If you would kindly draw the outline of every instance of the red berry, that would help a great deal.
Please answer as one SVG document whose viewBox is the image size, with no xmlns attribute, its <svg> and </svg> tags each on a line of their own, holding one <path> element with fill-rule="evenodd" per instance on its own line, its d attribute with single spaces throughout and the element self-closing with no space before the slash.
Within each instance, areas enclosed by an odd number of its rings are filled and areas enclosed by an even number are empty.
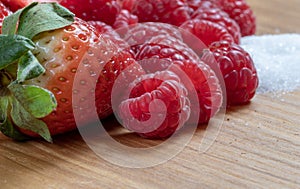
<svg viewBox="0 0 300 189">
<path fill-rule="evenodd" d="M 210 119 L 212 117 L 218 112 L 223 102 L 222 93 L 221 87 L 218 79 L 215 73 L 208 65 L 201 61 L 196 62 L 190 61 L 174 61 L 172 65 L 167 69 L 177 74 L 181 79 L 184 85 L 187 89 L 189 94 L 189 98 L 191 102 L 191 117 L 194 121 L 198 117 L 197 124 L 207 123 Z M 182 70 L 190 80 L 189 82 L 182 74 Z M 179 66 L 180 70 L 173 66 L 175 65 Z"/>
<path fill-rule="evenodd" d="M 109 25 L 113 25 L 116 19 L 116 17 L 119 13 L 121 9 L 121 8 L 118 2 L 114 0 L 67 0 L 63 0 L 59 3 L 64 6 L 76 14 L 76 16 L 83 19 L 87 21 L 93 20 L 100 21 L 104 22 Z"/>
<path fill-rule="evenodd" d="M 218 24 L 226 28 L 233 38 L 235 43 L 237 44 L 241 43 L 240 42 L 241 35 L 239 26 L 234 20 L 229 17 L 229 15 L 220 9 L 218 8 L 204 8 L 202 7 L 198 9 L 193 13 L 192 18 L 196 18 L 201 20 L 201 19 L 210 21 Z"/>
<path fill-rule="evenodd" d="M 242 36 L 246 36 L 255 34 L 256 30 L 256 18 L 253 11 L 252 10 L 245 0 L 212 0 L 219 4 L 220 8 L 226 12 L 233 19 L 237 22 L 240 27 Z"/>
<path fill-rule="evenodd" d="M 193 34 L 201 40 L 207 46 L 216 41 L 225 40 L 229 42 L 229 43 L 233 43 L 234 41 L 233 37 L 231 35 L 226 28 L 216 23 L 206 20 L 193 19 L 186 22 L 179 27 L 181 28 L 188 31 Z"/>
<path fill-rule="evenodd" d="M 164 71 L 146 75 L 140 77 L 131 84 L 129 88 L 132 89 L 129 98 L 121 103 L 119 107 L 119 115 L 124 127 L 139 134 L 144 137 L 149 138 L 165 138 L 170 136 L 177 130 L 181 128 L 188 119 L 190 114 L 190 104 L 187 95 L 187 91 L 181 83 L 180 85 L 180 80 L 173 72 Z"/>
<path fill-rule="evenodd" d="M 127 42 L 122 39 L 121 38 L 117 32 L 110 26 L 103 22 L 99 21 L 88 21 L 89 24 L 95 27 L 96 30 L 100 33 L 101 37 L 111 41 L 118 47 L 121 49 L 126 51 L 130 53 L 130 54 L 134 54 L 131 51 L 130 47 L 127 43 Z"/>
<path fill-rule="evenodd" d="M 0 35 L 2 32 L 2 24 L 5 17 L 11 14 L 11 12 L 0 0 Z"/>
<path fill-rule="evenodd" d="M 132 14 L 127 10 L 123 9 L 124 10 L 120 10 L 122 11 L 117 15 L 116 20 L 113 25 L 114 28 L 116 29 L 121 28 L 125 28 L 129 26 L 130 25 L 137 24 L 138 22 L 138 18 L 137 16 Z"/>
<path fill-rule="evenodd" d="M 254 65 L 253 61 L 248 53 L 239 46 L 235 44 L 230 44 L 224 40 L 220 42 L 216 42 L 210 45 L 208 49 L 212 52 L 205 52 L 202 58 L 203 61 L 214 67 L 215 64 L 217 64 L 222 73 L 225 82 L 227 94 L 227 105 L 243 104 L 249 102 L 253 97 L 258 86 L 258 78 L 256 69 Z M 212 58 L 213 55 L 215 59 Z"/>
<path fill-rule="evenodd" d="M 102 34 L 106 34 L 115 36 L 119 36 L 118 35 L 111 26 L 101 21 L 88 21 L 89 24 L 96 28 L 99 33 Z"/>
<path fill-rule="evenodd" d="M 199 60 L 198 56 L 186 45 L 181 41 L 175 38 L 161 36 L 157 36 L 142 46 L 140 52 L 136 55 L 136 59 L 140 65 L 141 64 L 145 71 L 150 73 L 167 69 L 176 73 L 181 79 L 189 93 L 189 98 L 192 103 L 192 114 L 199 114 L 191 117 L 196 118 L 200 117 L 197 123 L 206 123 L 219 109 L 222 103 L 222 93 L 219 81 L 212 69 Z M 188 83 L 185 79 L 181 77 L 184 72 L 193 84 Z M 182 72 L 178 71 L 178 69 L 172 69 L 174 64 L 179 66 L 179 68 Z M 197 94 L 192 93 L 195 90 Z M 199 111 L 196 111 L 197 106 Z"/>
<path fill-rule="evenodd" d="M 134 14 L 138 16 L 140 22 L 160 22 L 167 23 L 178 26 L 182 24 L 184 22 L 190 19 L 189 13 L 190 9 L 186 3 L 185 0 L 140 0 L 136 1 L 130 0 L 125 0 L 124 3 L 128 6 L 127 9 L 128 9 Z"/>
<path fill-rule="evenodd" d="M 180 31 L 172 25 L 161 23 L 148 22 L 146 23 L 142 23 L 132 26 L 126 33 L 124 37 L 124 40 L 131 46 L 132 50 L 136 53 L 139 51 L 141 46 L 146 43 L 154 37 L 161 35 L 167 37 L 173 37 L 182 40 Z"/>
<path fill-rule="evenodd" d="M 142 66 L 146 72 L 151 73 L 158 71 L 164 70 L 176 60 L 184 61 L 191 60 L 196 61 L 199 59 L 197 55 L 184 43 L 176 38 L 168 37 L 162 35 L 153 38 L 146 43 L 141 46 L 140 51 L 136 54 L 135 58 Z"/>
<path fill-rule="evenodd" d="M 110 39 L 101 37 L 97 31 L 85 21 L 76 18 L 75 22 L 71 25 L 54 31 L 41 33 L 34 38 L 36 45 L 34 53 L 46 69 L 45 74 L 25 82 L 27 84 L 40 86 L 53 92 L 58 103 L 56 110 L 42 120 L 48 125 L 51 135 L 63 133 L 74 129 L 81 124 L 85 124 L 92 119 L 89 113 L 94 110 L 93 103 L 95 99 L 97 113 L 100 118 L 106 117 L 112 113 L 111 94 L 115 79 L 119 76 L 124 77 L 133 77 L 122 72 L 126 68 L 138 69 L 132 71 L 136 77 L 145 73 L 135 61 L 130 54 L 125 51 L 121 51 Z M 76 123 L 74 115 L 76 111 L 82 117 L 76 117 Z M 27 134 L 32 135 L 34 134 L 23 131 Z M 96 98 L 91 98 L 94 93 Z M 96 78 L 97 74 L 100 77 Z"/>
<path fill-rule="evenodd" d="M 187 3 L 190 8 L 192 8 L 193 11 L 195 11 L 200 8 L 210 9 L 217 8 L 218 6 L 211 2 L 207 0 L 187 0 Z"/>
</svg>

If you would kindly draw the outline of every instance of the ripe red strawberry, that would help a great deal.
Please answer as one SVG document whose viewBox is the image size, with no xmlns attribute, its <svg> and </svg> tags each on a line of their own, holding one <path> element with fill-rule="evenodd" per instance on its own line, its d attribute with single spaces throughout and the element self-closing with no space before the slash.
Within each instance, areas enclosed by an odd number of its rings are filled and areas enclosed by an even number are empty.
<svg viewBox="0 0 300 189">
<path fill-rule="evenodd" d="M 229 42 L 229 43 L 233 43 L 234 41 L 233 37 L 231 35 L 226 28 L 216 23 L 206 20 L 200 20 L 196 18 L 188 21 L 183 24 L 179 27 L 193 34 L 201 40 L 207 46 L 216 41 L 225 40 Z"/>
<path fill-rule="evenodd" d="M 195 11 L 192 16 L 193 20 L 195 18 L 202 20 L 201 19 L 210 21 L 218 24 L 226 28 L 233 38 L 235 43 L 238 44 L 240 43 L 241 34 L 239 26 L 234 20 L 229 17 L 229 15 L 220 9 L 218 8 L 205 8 L 201 7 Z"/>
<path fill-rule="evenodd" d="M 65 132 L 75 128 L 75 124 L 72 111 L 72 90 L 74 77 L 76 73 L 77 68 L 82 61 L 91 62 L 89 63 L 90 68 L 89 72 L 82 73 L 83 85 L 87 86 L 80 88 L 75 94 L 80 94 L 81 100 L 84 104 L 81 106 L 86 106 L 84 98 L 90 98 L 90 92 L 95 82 L 94 75 L 101 70 L 101 66 L 104 66 L 97 82 L 96 91 L 96 99 L 97 111 L 100 118 L 104 118 L 112 113 L 111 100 L 111 92 L 115 80 L 124 69 L 132 64 L 136 64 L 129 53 L 125 52 L 118 52 L 118 48 L 112 46 L 110 41 L 105 41 L 105 38 L 99 38 L 99 35 L 83 21 L 77 19 L 77 21 L 63 30 L 59 30 L 55 32 L 41 34 L 34 39 L 38 47 L 35 52 L 39 60 L 45 60 L 42 65 L 45 65 L 47 71 L 44 75 L 30 81 L 30 83 L 41 86 L 53 92 L 59 103 L 57 109 L 50 115 L 43 119 L 47 124 L 52 135 Z M 103 60 L 102 65 L 92 65 L 97 63 L 97 59 Z M 100 46 L 102 42 L 104 47 L 101 46 L 94 49 L 96 42 Z M 101 51 L 105 51 L 107 55 L 101 55 Z M 88 51 L 94 54 L 91 56 L 87 55 Z M 92 107 L 87 107 L 84 111 L 88 111 Z M 88 93 L 85 92 L 83 96 L 83 90 L 88 91 Z M 77 109 L 83 109 L 80 105 Z"/>
<path fill-rule="evenodd" d="M 129 88 L 131 90 L 129 98 L 121 103 L 119 107 L 119 116 L 122 121 L 124 127 L 132 131 L 136 132 L 140 135 L 147 138 L 165 138 L 170 136 L 177 130 L 181 128 L 188 119 L 190 114 L 190 105 L 187 96 L 187 92 L 183 85 L 180 83 L 180 79 L 172 72 L 164 71 L 146 75 L 140 77 L 131 84 Z"/>
<path fill-rule="evenodd" d="M 256 18 L 253 11 L 245 0 L 210 0 L 215 3 L 223 10 L 233 19 L 237 22 L 240 27 L 242 36 L 246 36 L 255 34 L 256 30 Z"/>
<path fill-rule="evenodd" d="M 124 80 L 132 79 L 144 73 L 140 66 L 139 66 L 128 52 L 120 50 L 112 41 L 107 38 L 103 38 L 95 29 L 86 22 L 76 17 L 74 22 L 64 27 L 49 31 L 47 30 L 34 36 L 32 40 L 34 43 L 35 47 L 32 51 L 36 58 L 45 69 L 44 73 L 37 77 L 32 77 L 21 82 L 19 80 L 19 76 L 17 77 L 11 72 L 11 68 L 6 68 L 0 73 L 8 73 L 17 83 L 22 86 L 35 86 L 51 92 L 57 104 L 56 108 L 52 110 L 49 115 L 36 117 L 43 121 L 47 126 L 51 135 L 63 133 L 75 129 L 77 124 L 85 124 L 92 120 L 97 118 L 92 115 L 94 104 L 100 119 L 112 114 L 111 95 L 112 88 L 117 77 L 120 76 Z M 31 132 L 31 126 L 23 127 L 14 122 L 18 119 L 16 118 L 11 121 L 21 128 L 21 132 L 31 136 L 36 136 L 36 134 Z M 1 83 L 10 90 L 14 89 L 9 86 L 12 84 Z M 80 115 L 75 121 L 74 114 Z M 45 139 L 49 140 L 49 136 L 42 135 Z M 32 130 L 41 135 L 40 130 Z M 129 72 L 121 72 L 128 68 Z M 20 89 L 12 91 L 17 93 Z M 22 21 L 18 24 L 22 27 Z M 22 104 L 23 108 L 28 105 Z M 36 122 L 38 120 L 31 118 Z"/>
<path fill-rule="evenodd" d="M 11 12 L 0 0 L 0 33 L 1 35 L 2 27 L 2 23 L 5 17 L 11 14 Z"/>
<path fill-rule="evenodd" d="M 187 79 L 181 79 L 185 86 L 188 90 L 189 94 L 189 98 L 192 103 L 191 111 L 192 109 L 193 119 L 195 116 L 199 117 L 198 123 L 206 123 L 219 109 L 222 103 L 222 93 L 218 78 L 210 67 L 204 64 L 190 48 L 177 39 L 171 37 L 167 38 L 164 36 L 157 36 L 142 46 L 140 52 L 136 55 L 136 59 L 142 66 L 146 72 L 152 73 L 156 71 L 166 70 L 170 70 L 177 74 L 181 78 L 182 72 L 191 80 L 192 84 L 185 81 Z M 178 65 L 181 72 L 177 69 L 173 69 L 172 65 Z M 194 95 L 193 90 L 198 93 Z"/>
<path fill-rule="evenodd" d="M 202 60 L 210 65 L 210 66 L 215 67 L 214 65 L 217 64 L 222 73 L 225 82 L 227 94 L 227 105 L 244 104 L 250 101 L 253 97 L 258 86 L 258 79 L 257 72 L 255 68 L 254 64 L 249 54 L 239 46 L 235 44 L 230 44 L 224 40 L 220 42 L 216 42 L 210 45 L 209 48 L 210 51 L 206 51 L 203 56 Z"/>
<path fill-rule="evenodd" d="M 121 9 L 121 8 L 119 4 L 116 0 L 88 0 L 90 1 L 82 0 L 60 0 L 60 4 L 67 8 L 74 13 L 78 17 L 83 19 L 87 21 L 93 20 L 96 21 L 101 21 L 107 23 L 107 24 L 112 26 L 114 24 L 115 20 Z"/>
<path fill-rule="evenodd" d="M 124 0 L 123 3 L 123 7 L 127 9 L 132 13 L 138 16 L 140 22 L 160 22 L 167 23 L 178 26 L 189 19 L 190 17 L 189 15 L 190 9 L 186 3 L 185 0 L 141 0 L 137 1 L 133 0 Z"/>
</svg>

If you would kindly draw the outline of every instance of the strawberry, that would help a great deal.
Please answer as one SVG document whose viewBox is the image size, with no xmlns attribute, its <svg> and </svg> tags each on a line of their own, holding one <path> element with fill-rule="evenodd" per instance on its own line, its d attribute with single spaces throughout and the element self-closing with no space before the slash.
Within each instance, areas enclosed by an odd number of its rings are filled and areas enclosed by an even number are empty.
<svg viewBox="0 0 300 189">
<path fill-rule="evenodd" d="M 1 85 L 5 87 L 1 91 L 1 105 L 5 106 L 7 110 L 15 110 L 11 112 L 2 112 L 1 131 L 5 134 L 16 139 L 20 139 L 21 132 L 31 136 L 36 136 L 35 132 L 51 142 L 51 135 L 55 135 L 76 129 L 76 124 L 85 124 L 96 118 L 90 113 L 95 102 L 97 112 L 100 118 L 104 118 L 112 113 L 111 96 L 112 87 L 116 79 L 124 69 L 129 68 L 133 76 L 122 73 L 121 77 L 134 77 L 143 73 L 139 66 L 132 58 L 130 54 L 119 50 L 109 39 L 102 38 L 96 30 L 86 22 L 78 18 L 73 19 L 73 14 L 57 4 L 40 4 L 34 3 L 24 9 L 29 11 L 20 16 L 28 17 L 28 14 L 38 14 L 38 16 L 50 21 L 51 26 L 56 26 L 60 21 L 53 25 L 53 17 L 57 19 L 57 13 L 48 11 L 66 11 L 64 19 L 59 19 L 67 23 L 60 27 L 51 28 L 47 25 L 42 28 L 38 28 L 41 24 L 32 19 L 30 25 L 37 26 L 37 31 L 27 30 L 26 25 L 21 22 L 18 23 L 18 29 L 15 36 L 23 39 L 31 45 L 27 52 L 20 57 L 18 51 L 10 60 L 7 64 L 1 67 Z M 5 34 L 14 31 L 9 28 L 4 28 L 4 34 L 0 39 L 6 40 L 9 36 Z M 75 120 L 74 114 L 78 114 L 82 115 Z M 6 52 L 0 51 L 1 57 Z M 32 105 L 27 102 L 36 102 Z M 26 96 L 28 94 L 37 94 L 35 95 Z M 13 128 L 20 128 L 19 131 Z M 28 120 L 24 122 L 24 117 Z M 9 131 L 13 129 L 13 134 Z"/>
<path fill-rule="evenodd" d="M 225 41 L 222 41 L 213 43 L 209 46 L 209 51 L 205 51 L 201 59 L 206 63 L 212 67 L 216 67 L 220 69 L 222 73 L 225 82 L 227 94 L 227 106 L 248 103 L 253 97 L 258 86 L 258 78 L 256 69 L 252 59 L 248 53 L 238 45 L 234 44 L 230 44 Z"/>
<path fill-rule="evenodd" d="M 0 0 L 0 35 L 1 33 L 2 27 L 2 23 L 5 17 L 11 14 L 11 12 Z"/>
<path fill-rule="evenodd" d="M 119 4 L 116 0 L 88 0 L 90 1 L 82 0 L 60 0 L 60 4 L 71 10 L 76 16 L 85 20 L 88 21 L 92 20 L 105 22 L 107 24 L 112 26 L 114 23 L 118 14 L 119 14 L 121 10 L 121 6 Z"/>
<path fill-rule="evenodd" d="M 167 71 L 157 72 L 158 73 L 144 75 L 135 80 L 129 87 L 130 93 L 129 98 L 120 104 L 118 114 L 125 128 L 138 133 L 142 136 L 148 138 L 166 138 L 172 135 L 177 130 L 181 128 L 188 119 L 190 114 L 190 105 L 187 96 L 187 92 L 183 85 L 182 85 L 178 76 L 171 72 Z"/>
</svg>

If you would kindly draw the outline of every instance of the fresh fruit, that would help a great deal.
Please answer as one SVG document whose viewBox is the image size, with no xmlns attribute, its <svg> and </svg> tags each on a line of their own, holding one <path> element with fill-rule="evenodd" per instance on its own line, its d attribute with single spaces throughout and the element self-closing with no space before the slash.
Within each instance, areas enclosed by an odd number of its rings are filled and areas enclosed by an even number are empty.
<svg viewBox="0 0 300 189">
<path fill-rule="evenodd" d="M 181 78 L 189 92 L 189 98 L 192 103 L 191 111 L 199 115 L 194 115 L 193 118 L 197 117 L 198 123 L 206 123 L 219 109 L 222 103 L 222 93 L 219 81 L 212 69 L 201 61 L 195 53 L 186 45 L 181 41 L 175 38 L 167 38 L 164 36 L 156 36 L 142 46 L 140 52 L 136 55 L 136 59 L 142 66 L 146 72 L 151 73 L 156 71 L 169 70 L 171 69 L 172 65 L 177 65 L 181 71 L 181 72 L 176 69 L 172 69 L 171 71 L 175 72 L 178 76 L 182 76 L 182 72 L 186 74 L 191 81 L 191 83 L 186 82 L 186 79 Z M 195 111 L 198 105 L 199 111 Z M 192 92 L 196 90 L 196 94 Z"/>
<path fill-rule="evenodd" d="M 217 6 L 216 4 L 211 2 L 212 1 L 204 0 L 187 0 L 187 3 L 189 7 L 194 11 L 190 12 L 193 14 L 193 12 L 200 8 L 203 9 L 211 9 L 218 8 L 218 4 Z"/>
<path fill-rule="evenodd" d="M 223 10 L 233 19 L 237 22 L 240 27 L 242 36 L 246 36 L 255 34 L 256 30 L 256 18 L 253 11 L 245 0 L 210 0 L 213 2 L 217 5 Z"/>
<path fill-rule="evenodd" d="M 116 0 L 88 0 L 90 1 L 84 0 L 60 0 L 60 4 L 67 8 L 74 13 L 78 17 L 83 19 L 87 21 L 100 21 L 104 22 L 109 25 L 113 25 L 115 21 L 117 16 L 121 10 L 121 8 L 119 4 Z"/>
<path fill-rule="evenodd" d="M 229 15 L 220 9 L 218 8 L 205 8 L 201 7 L 198 9 L 192 14 L 192 18 L 196 18 L 201 20 L 201 19 L 210 21 L 218 24 L 226 28 L 233 38 L 235 43 L 238 44 L 240 43 L 241 34 L 239 26 L 234 20 L 229 17 Z"/>
<path fill-rule="evenodd" d="M 124 34 L 124 39 L 130 46 L 133 51 L 133 52 L 138 53 L 140 49 L 141 46 L 146 43 L 153 38 L 160 35 L 161 36 L 165 36 L 165 38 L 169 38 L 169 37 L 178 39 L 178 40 L 182 41 L 182 37 L 180 32 L 178 29 L 171 25 L 163 23 L 147 22 L 145 23 L 141 23 L 131 26 L 129 30 Z"/>
<path fill-rule="evenodd" d="M 177 38 L 169 37 L 164 36 L 166 35 L 158 35 L 142 45 L 141 46 L 139 52 L 135 55 L 136 60 L 140 63 L 146 72 L 151 73 L 164 70 L 176 60 L 185 61 L 189 60 L 196 61 L 200 59 L 198 57 L 187 45 Z"/>
<path fill-rule="evenodd" d="M 114 23 L 113 26 L 116 29 L 123 29 L 129 26 L 130 25 L 137 24 L 138 22 L 138 17 L 135 15 L 131 14 L 128 10 L 124 9 L 122 10 L 121 10 L 119 14 L 118 14 Z"/>
<path fill-rule="evenodd" d="M 0 0 L 0 33 L 1 35 L 2 25 L 3 21 L 5 17 L 11 14 L 11 12 Z"/>
<path fill-rule="evenodd" d="M 181 25 L 184 22 L 191 18 L 190 17 L 189 15 L 190 9 L 186 3 L 185 0 L 138 0 L 140 1 L 132 0 L 124 0 L 123 3 L 123 8 L 127 8 L 131 13 L 137 15 L 139 19 L 140 22 L 159 22 L 168 23 L 177 26 Z"/>
<path fill-rule="evenodd" d="M 115 30 L 110 26 L 103 22 L 99 21 L 88 21 L 88 23 L 94 27 L 99 32 L 101 37 L 108 40 L 112 41 L 115 45 L 121 49 L 122 49 L 130 53 L 130 54 L 134 54 L 131 51 L 130 47 L 127 43 L 127 42 L 123 40 Z"/>
<path fill-rule="evenodd" d="M 188 119 L 190 114 L 190 105 L 187 96 L 187 91 L 181 83 L 179 78 L 174 73 L 165 71 L 152 74 L 144 75 L 140 77 L 131 84 L 129 88 L 131 92 L 129 98 L 121 103 L 119 107 L 119 116 L 124 127 L 132 131 L 136 132 L 140 135 L 147 138 L 166 138 L 172 135 L 177 129 L 181 128 Z"/>
<path fill-rule="evenodd" d="M 88 21 L 88 25 L 89 24 L 96 28 L 99 33 L 102 34 L 106 34 L 114 36 L 119 36 L 112 27 L 112 26 L 109 25 L 101 21 Z"/>
<path fill-rule="evenodd" d="M 190 20 L 182 24 L 180 27 L 181 28 L 193 34 L 201 40 L 207 46 L 214 42 L 222 40 L 225 40 L 229 42 L 229 43 L 233 43 L 234 41 L 233 37 L 231 35 L 226 28 L 216 23 L 206 20 L 201 20 L 196 18 L 191 20 Z"/>
<path fill-rule="evenodd" d="M 90 116 L 93 109 L 93 102 L 95 102 L 99 117 L 103 118 L 112 113 L 111 96 L 111 90 L 115 78 L 118 77 L 123 70 L 129 67 L 132 74 L 136 77 L 140 74 L 144 73 L 132 58 L 130 54 L 123 51 L 119 51 L 112 41 L 101 37 L 95 29 L 86 22 L 78 18 L 76 18 L 63 27 L 50 30 L 46 30 L 35 35 L 29 33 L 28 42 L 31 37 L 34 48 L 27 52 L 32 55 L 28 58 L 21 56 L 18 62 L 13 61 L 1 71 L 1 75 L 9 76 L 14 81 L 11 83 L 0 81 L 8 95 L 13 93 L 14 97 L 7 96 L 13 99 L 9 109 L 15 106 L 22 110 L 23 114 L 30 115 L 30 111 L 27 113 L 27 106 L 31 106 L 26 100 L 20 101 L 24 98 L 24 94 L 20 92 L 28 88 L 33 88 L 41 91 L 51 97 L 52 109 L 41 115 L 31 119 L 30 123 L 33 122 L 38 122 L 38 124 L 29 124 L 17 122 L 19 120 L 15 112 L 6 112 L 12 118 L 10 122 L 21 128 L 21 132 L 31 136 L 36 136 L 35 132 L 39 134 L 49 141 L 51 135 L 62 133 L 75 129 L 78 122 L 84 124 L 98 118 Z M 39 14 L 38 16 L 43 18 L 45 13 L 50 15 L 48 6 L 53 6 L 60 11 L 66 10 L 56 4 L 34 4 L 33 8 L 28 10 L 29 14 Z M 21 65 L 27 65 L 26 69 L 21 73 L 25 74 L 34 66 L 33 63 L 45 69 L 43 72 L 27 79 L 19 79 Z M 31 96 L 29 103 L 34 100 L 35 104 L 41 106 L 42 102 L 39 96 Z M 27 26 L 20 22 L 18 24 L 21 29 L 20 35 L 28 36 L 27 33 L 23 34 L 24 29 L 28 31 Z M 81 116 L 75 120 L 73 114 L 80 112 Z M 39 26 L 40 23 L 31 22 L 30 25 Z M 63 14 L 68 19 L 72 18 L 72 14 L 67 15 Z M 36 13 L 43 8 L 45 8 L 43 13 Z M 18 65 L 18 70 L 12 69 Z M 121 73 L 124 78 L 128 75 Z M 39 127 L 44 128 L 44 130 L 36 129 Z M 36 61 L 26 62 L 32 59 Z M 5 39 L 6 35 L 0 36 Z M 24 17 L 29 16 L 24 13 Z M 37 12 L 29 12 L 33 10 Z M 42 6 L 41 8 L 33 9 Z"/>
<path fill-rule="evenodd" d="M 177 74 L 181 79 L 188 91 L 191 104 L 191 118 L 199 124 L 207 123 L 210 119 L 212 117 L 217 113 L 222 105 L 223 101 L 222 91 L 220 83 L 218 78 L 215 73 L 208 65 L 201 61 L 196 62 L 190 61 L 174 61 L 172 65 L 167 69 Z M 183 75 L 184 72 L 185 78 Z"/>
<path fill-rule="evenodd" d="M 222 41 L 213 43 L 209 47 L 209 51 L 204 52 L 202 60 L 214 68 L 216 63 L 222 73 L 225 82 L 227 94 L 227 105 L 229 106 L 231 105 L 244 104 L 250 101 L 253 97 L 258 86 L 258 78 L 256 69 L 252 60 L 249 54 L 238 45 L 234 44 L 230 44 L 226 41 Z"/>
</svg>

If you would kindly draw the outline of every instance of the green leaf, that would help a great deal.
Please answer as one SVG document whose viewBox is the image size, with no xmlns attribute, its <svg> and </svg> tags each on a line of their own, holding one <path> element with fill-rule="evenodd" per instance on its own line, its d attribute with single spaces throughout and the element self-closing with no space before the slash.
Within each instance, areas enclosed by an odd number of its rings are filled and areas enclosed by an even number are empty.
<svg viewBox="0 0 300 189">
<path fill-rule="evenodd" d="M 9 100 L 8 102 L 8 97 L 4 96 L 5 97 L 0 97 L 0 125 L 5 119 L 6 121 L 7 115 L 8 104 Z"/>
<path fill-rule="evenodd" d="M 43 32 L 58 29 L 70 25 L 74 22 L 74 14 L 67 9 L 57 3 L 40 3 L 25 11 L 20 17 L 18 29 L 17 33 L 31 39 L 36 35 Z"/>
<path fill-rule="evenodd" d="M 36 57 L 33 55 L 31 51 L 29 51 L 19 59 L 17 75 L 17 78 L 18 82 L 23 82 L 30 79 L 35 78 L 44 73 L 45 71 L 44 67 L 40 64 Z"/>
<path fill-rule="evenodd" d="M 12 139 L 21 141 L 29 139 L 27 136 L 19 132 L 13 125 L 7 114 L 8 112 L 9 102 L 8 97 L 0 97 L 0 131 L 5 135 L 8 137 L 12 138 Z"/>
<path fill-rule="evenodd" d="M 35 45 L 31 40 L 22 36 L 16 35 L 12 36 L 4 35 L 0 35 L 0 45 L 1 43 L 0 50 L 0 69 L 2 69 L 13 63 L 30 50 L 34 49 Z"/>
<path fill-rule="evenodd" d="M 46 123 L 41 120 L 37 119 L 30 114 L 30 113 L 26 111 L 18 101 L 16 98 L 12 98 L 11 100 L 12 108 L 11 113 L 11 117 L 13 121 L 18 127 L 28 130 L 32 131 L 38 134 L 46 140 L 46 141 L 51 142 L 52 142 L 52 139 L 48 128 L 46 124 Z"/>
<path fill-rule="evenodd" d="M 39 3 L 35 2 L 31 4 L 24 8 L 19 10 L 13 14 L 10 15 L 6 17 L 5 18 L 3 22 L 2 29 L 2 34 L 9 35 L 13 35 L 17 32 L 16 31 L 18 24 L 20 16 L 25 12 L 38 4 Z"/>
<path fill-rule="evenodd" d="M 26 111 L 30 113 L 33 117 L 38 118 L 42 118 L 50 114 L 57 107 L 57 103 L 55 98 L 53 94 L 49 91 L 40 87 L 32 85 L 22 85 L 15 83 L 11 83 L 8 87 L 11 92 L 24 108 Z"/>
</svg>

